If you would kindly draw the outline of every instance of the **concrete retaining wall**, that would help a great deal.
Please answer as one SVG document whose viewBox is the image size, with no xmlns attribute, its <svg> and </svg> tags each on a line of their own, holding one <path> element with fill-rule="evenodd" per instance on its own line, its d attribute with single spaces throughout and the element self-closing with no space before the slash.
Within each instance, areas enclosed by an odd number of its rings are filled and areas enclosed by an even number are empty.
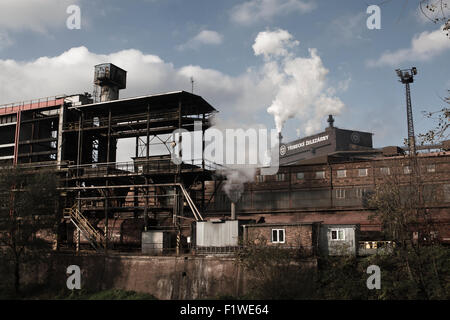
<svg viewBox="0 0 450 320">
<path fill-rule="evenodd" d="M 65 271 L 69 265 L 78 265 L 81 270 L 81 288 L 95 291 L 111 289 L 121 289 L 152 294 L 159 299 L 199 299 L 218 298 L 222 296 L 242 296 L 247 290 L 247 284 L 250 278 L 243 270 L 242 266 L 237 265 L 233 257 L 219 256 L 182 256 L 178 257 L 168 256 L 108 255 L 76 255 L 59 253 L 51 256 L 45 263 L 27 270 L 22 279 L 24 283 L 40 283 L 57 290 L 66 289 L 66 283 L 68 276 Z M 315 258 L 304 262 L 304 266 L 316 267 Z"/>
</svg>

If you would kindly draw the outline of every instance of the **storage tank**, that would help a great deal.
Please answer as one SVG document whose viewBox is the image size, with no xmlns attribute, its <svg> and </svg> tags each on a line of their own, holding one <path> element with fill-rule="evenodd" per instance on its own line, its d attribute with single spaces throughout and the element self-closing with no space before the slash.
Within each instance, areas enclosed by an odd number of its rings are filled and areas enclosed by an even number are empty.
<svg viewBox="0 0 450 320">
<path fill-rule="evenodd" d="M 119 100 L 119 90 L 126 88 L 126 80 L 127 72 L 111 63 L 103 63 L 95 66 L 94 82 L 94 102 L 102 102 L 115 100 Z"/>
</svg>

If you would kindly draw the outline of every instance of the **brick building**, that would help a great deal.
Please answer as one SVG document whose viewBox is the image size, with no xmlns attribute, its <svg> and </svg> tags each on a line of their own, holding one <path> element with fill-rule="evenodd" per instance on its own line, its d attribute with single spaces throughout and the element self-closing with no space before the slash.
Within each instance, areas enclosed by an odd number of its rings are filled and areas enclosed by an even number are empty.
<svg viewBox="0 0 450 320">
<path fill-rule="evenodd" d="M 368 200 L 377 187 L 387 183 L 392 183 L 402 189 L 408 188 L 412 179 L 420 182 L 428 211 L 433 218 L 436 236 L 442 241 L 450 243 L 450 160 L 449 143 L 445 142 L 437 148 L 435 152 L 420 152 L 415 158 L 418 164 L 411 163 L 412 159 L 399 147 L 388 147 L 380 149 L 369 148 L 371 141 L 365 141 L 366 146 L 353 150 L 339 150 L 316 156 L 310 153 L 309 157 L 299 156 L 299 160 L 280 167 L 276 175 L 266 176 L 257 174 L 254 181 L 245 185 L 245 190 L 236 206 L 239 218 L 263 221 L 268 224 L 302 224 L 320 221 L 324 224 L 359 225 L 360 241 L 386 240 L 381 233 L 382 229 L 379 221 L 370 219 L 374 212 L 369 206 Z M 211 202 L 208 208 L 208 216 L 229 216 L 230 202 L 225 193 L 216 191 Z M 217 187 L 217 182 L 209 182 L 210 190 L 213 183 Z M 327 129 L 337 132 L 335 127 Z M 308 137 L 301 140 L 312 140 Z"/>
</svg>

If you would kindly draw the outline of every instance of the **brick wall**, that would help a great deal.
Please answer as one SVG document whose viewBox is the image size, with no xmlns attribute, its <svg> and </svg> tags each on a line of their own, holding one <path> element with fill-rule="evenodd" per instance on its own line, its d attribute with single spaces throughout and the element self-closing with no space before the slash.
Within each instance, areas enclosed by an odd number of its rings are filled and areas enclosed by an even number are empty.
<svg viewBox="0 0 450 320">
<path fill-rule="evenodd" d="M 246 226 L 246 241 L 251 244 L 257 244 L 282 247 L 294 247 L 296 248 L 301 247 L 310 252 L 312 251 L 315 244 L 314 235 L 314 224 L 302 225 L 286 225 L 281 224 L 277 225 Z M 272 243 L 272 229 L 285 229 L 285 239 L 284 243 Z"/>
</svg>

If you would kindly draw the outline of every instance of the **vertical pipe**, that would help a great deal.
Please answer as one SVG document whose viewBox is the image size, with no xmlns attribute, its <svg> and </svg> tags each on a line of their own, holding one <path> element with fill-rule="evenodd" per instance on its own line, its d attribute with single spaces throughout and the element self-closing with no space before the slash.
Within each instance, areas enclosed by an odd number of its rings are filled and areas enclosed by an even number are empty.
<svg viewBox="0 0 450 320">
<path fill-rule="evenodd" d="M 205 132 L 205 113 L 203 113 L 202 116 L 202 151 L 201 149 L 202 157 L 202 169 L 203 175 L 205 172 L 205 161 L 204 157 L 205 143 L 205 136 L 204 138 Z M 202 181 L 202 210 L 204 213 L 205 207 L 205 179 L 203 176 Z"/>
<path fill-rule="evenodd" d="M 236 220 L 236 216 L 235 203 L 233 202 L 231 202 L 231 220 Z"/>
</svg>

